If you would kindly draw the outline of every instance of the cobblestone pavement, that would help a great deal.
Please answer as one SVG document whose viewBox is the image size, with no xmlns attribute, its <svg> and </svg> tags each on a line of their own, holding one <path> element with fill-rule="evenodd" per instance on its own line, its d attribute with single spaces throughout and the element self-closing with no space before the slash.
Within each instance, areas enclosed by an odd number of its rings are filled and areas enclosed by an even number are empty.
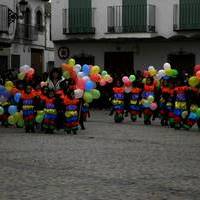
<svg viewBox="0 0 200 200">
<path fill-rule="evenodd" d="M 41 134 L 25 134 L 23 130 L 19 129 L 0 129 L 0 200 L 58 200 L 148 200 L 200 200 L 200 133 L 197 129 L 189 132 L 185 131 L 176 131 L 166 128 L 162 128 L 156 123 L 148 127 L 143 126 L 142 121 L 133 124 L 128 119 L 122 124 L 114 124 L 112 117 L 108 117 L 108 112 L 105 111 L 97 112 L 92 113 L 92 118 L 86 123 L 87 129 L 84 131 L 80 131 L 78 135 L 66 135 L 62 132 L 53 135 Z"/>
</svg>

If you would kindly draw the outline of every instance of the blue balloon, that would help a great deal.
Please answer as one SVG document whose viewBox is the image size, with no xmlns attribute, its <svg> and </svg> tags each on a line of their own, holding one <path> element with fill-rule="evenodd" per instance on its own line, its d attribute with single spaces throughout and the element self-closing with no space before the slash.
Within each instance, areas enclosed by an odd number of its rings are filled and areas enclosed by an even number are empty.
<svg viewBox="0 0 200 200">
<path fill-rule="evenodd" d="M 21 93 L 16 93 L 14 97 L 15 102 L 18 103 L 19 103 L 19 102 L 21 98 Z"/>
<path fill-rule="evenodd" d="M 0 85 L 0 94 L 2 95 L 5 91 L 6 90 L 4 86 Z"/>
<path fill-rule="evenodd" d="M 85 75 L 88 75 L 90 73 L 90 69 L 89 65 L 85 64 L 84 66 L 83 64 L 82 70 Z"/>
<path fill-rule="evenodd" d="M 10 107 L 9 105 L 8 111 L 10 115 L 14 115 L 17 111 L 17 107 L 13 105 L 11 105 Z"/>
<path fill-rule="evenodd" d="M 85 85 L 85 90 L 88 91 L 92 91 L 90 90 L 94 89 L 95 85 L 93 81 L 89 80 L 88 80 Z"/>
</svg>

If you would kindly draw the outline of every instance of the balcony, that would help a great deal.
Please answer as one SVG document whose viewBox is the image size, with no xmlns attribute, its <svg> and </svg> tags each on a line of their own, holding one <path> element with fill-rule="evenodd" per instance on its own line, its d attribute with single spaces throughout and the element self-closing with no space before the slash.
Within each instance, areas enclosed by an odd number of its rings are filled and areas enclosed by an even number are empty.
<svg viewBox="0 0 200 200">
<path fill-rule="evenodd" d="M 63 9 L 63 33 L 66 34 L 93 34 L 95 33 L 94 20 L 94 15 L 95 9 L 93 8 L 72 8 L 68 9 Z"/>
<path fill-rule="evenodd" d="M 34 26 L 26 24 L 22 24 L 18 23 L 17 26 L 16 30 L 15 39 L 20 39 L 28 41 L 34 41 L 38 40 L 38 31 L 37 26 Z"/>
<path fill-rule="evenodd" d="M 0 33 L 8 33 L 9 28 L 8 21 L 8 7 L 4 6 L 5 5 L 0 5 Z"/>
<path fill-rule="evenodd" d="M 183 3 L 179 5 L 177 4 L 175 4 L 173 10 L 173 25 L 174 31 L 185 31 L 200 30 L 200 3 Z"/>
<path fill-rule="evenodd" d="M 155 32 L 156 14 L 156 7 L 153 5 L 135 5 L 133 6 L 109 6 L 107 9 L 107 21 L 108 25 L 107 29 L 108 33 L 138 33 L 140 32 L 145 33 L 145 32 L 149 33 L 153 33 Z"/>
</svg>

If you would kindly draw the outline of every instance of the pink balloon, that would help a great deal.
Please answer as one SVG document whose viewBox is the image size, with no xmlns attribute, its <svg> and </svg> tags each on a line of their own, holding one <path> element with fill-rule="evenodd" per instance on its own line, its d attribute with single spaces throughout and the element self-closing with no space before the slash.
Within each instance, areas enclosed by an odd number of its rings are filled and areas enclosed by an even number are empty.
<svg viewBox="0 0 200 200">
<path fill-rule="evenodd" d="M 129 81 L 129 78 L 126 76 L 125 75 L 122 79 L 122 80 L 124 83 Z"/>
<path fill-rule="evenodd" d="M 156 110 L 158 106 L 157 105 L 156 103 L 152 103 L 150 106 L 150 109 L 154 111 L 155 110 Z"/>
<path fill-rule="evenodd" d="M 200 78 L 200 71 L 197 71 L 196 76 L 199 80 Z"/>
<path fill-rule="evenodd" d="M 76 85 L 77 89 L 79 89 L 84 90 L 85 86 L 86 80 L 82 79 L 83 78 L 78 78 L 77 81 Z"/>
<path fill-rule="evenodd" d="M 103 79 L 100 80 L 100 85 L 103 86 L 107 85 L 106 84 L 106 81 Z"/>
<path fill-rule="evenodd" d="M 195 73 L 196 72 L 200 71 L 200 65 L 196 65 L 194 68 Z"/>
</svg>

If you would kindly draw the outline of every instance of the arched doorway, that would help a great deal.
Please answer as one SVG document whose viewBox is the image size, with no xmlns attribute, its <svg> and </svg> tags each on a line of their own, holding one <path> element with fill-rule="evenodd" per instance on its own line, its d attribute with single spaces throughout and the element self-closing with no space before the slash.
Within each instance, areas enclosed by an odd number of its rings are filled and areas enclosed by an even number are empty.
<svg viewBox="0 0 200 200">
<path fill-rule="evenodd" d="M 27 8 L 24 16 L 24 35 L 25 39 L 28 39 L 30 35 L 31 31 L 30 32 L 31 26 L 31 12 L 29 8 Z"/>
</svg>

